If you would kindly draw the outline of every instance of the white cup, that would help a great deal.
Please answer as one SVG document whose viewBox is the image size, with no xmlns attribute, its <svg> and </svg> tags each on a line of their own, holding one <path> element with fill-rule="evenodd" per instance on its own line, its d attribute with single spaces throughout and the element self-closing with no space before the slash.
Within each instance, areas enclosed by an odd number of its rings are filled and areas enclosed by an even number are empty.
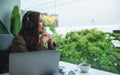
<svg viewBox="0 0 120 75">
<path fill-rule="evenodd" d="M 87 64 L 82 64 L 84 63 L 80 64 L 79 63 L 79 67 L 82 73 L 87 73 L 91 67 L 91 65 L 86 63 Z"/>
</svg>

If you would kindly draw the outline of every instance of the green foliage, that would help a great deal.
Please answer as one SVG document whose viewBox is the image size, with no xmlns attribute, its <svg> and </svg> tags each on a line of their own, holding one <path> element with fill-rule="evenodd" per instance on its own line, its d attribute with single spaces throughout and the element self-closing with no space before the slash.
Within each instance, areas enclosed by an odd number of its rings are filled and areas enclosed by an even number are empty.
<svg viewBox="0 0 120 75">
<path fill-rule="evenodd" d="M 52 32 L 55 33 L 55 26 L 53 25 L 54 24 L 46 20 L 45 23 L 46 27 L 49 27 Z"/>
<path fill-rule="evenodd" d="M 17 36 L 17 35 L 19 32 L 21 28 L 21 26 L 20 15 L 19 8 L 16 4 L 13 9 L 11 14 L 10 25 L 10 29 L 11 33 L 15 36 Z"/>
<path fill-rule="evenodd" d="M 7 29 L 4 24 L 3 24 L 1 20 L 0 21 L 0 34 L 9 34 L 9 33 Z"/>
<path fill-rule="evenodd" d="M 92 67 L 98 69 L 107 71 L 115 73 L 120 73 L 120 49 L 114 47 L 112 43 L 111 44 L 111 39 L 112 41 L 113 37 L 116 39 L 120 40 L 120 36 L 119 34 L 109 33 L 102 32 L 94 29 L 90 29 L 92 30 L 84 30 L 80 31 L 72 32 L 67 33 L 65 37 L 64 37 L 57 35 L 56 35 L 54 40 L 55 40 L 61 53 L 61 59 L 59 59 L 66 62 L 70 62 L 76 64 L 77 64 L 85 62 L 86 63 L 90 63 Z"/>
</svg>

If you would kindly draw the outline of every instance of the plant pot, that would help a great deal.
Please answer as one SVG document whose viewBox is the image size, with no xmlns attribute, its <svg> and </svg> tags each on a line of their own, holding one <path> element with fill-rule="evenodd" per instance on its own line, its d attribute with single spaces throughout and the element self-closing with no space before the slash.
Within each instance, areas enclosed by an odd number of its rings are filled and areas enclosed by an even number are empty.
<svg viewBox="0 0 120 75">
<path fill-rule="evenodd" d="M 79 64 L 79 67 L 82 73 L 87 73 L 91 67 L 91 65 L 87 63 L 81 63 L 83 64 Z"/>
<path fill-rule="evenodd" d="M 0 52 L 2 50 L 6 50 L 10 45 L 14 37 L 10 34 L 0 34 Z"/>
</svg>

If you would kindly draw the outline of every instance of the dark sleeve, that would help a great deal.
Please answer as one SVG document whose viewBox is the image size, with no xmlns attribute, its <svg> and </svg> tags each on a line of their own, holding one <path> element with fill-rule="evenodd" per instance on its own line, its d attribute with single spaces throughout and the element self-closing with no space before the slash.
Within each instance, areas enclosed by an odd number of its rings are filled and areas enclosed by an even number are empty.
<svg viewBox="0 0 120 75">
<path fill-rule="evenodd" d="M 37 51 L 50 50 L 45 46 L 37 46 Z"/>
<path fill-rule="evenodd" d="M 38 51 L 49 50 L 56 50 L 56 45 L 53 41 L 53 45 L 52 46 L 49 42 L 48 44 L 48 48 L 47 46 L 38 46 L 37 49 Z"/>
<path fill-rule="evenodd" d="M 54 41 L 52 45 L 48 42 L 48 49 L 51 50 L 56 50 L 56 43 Z"/>
</svg>

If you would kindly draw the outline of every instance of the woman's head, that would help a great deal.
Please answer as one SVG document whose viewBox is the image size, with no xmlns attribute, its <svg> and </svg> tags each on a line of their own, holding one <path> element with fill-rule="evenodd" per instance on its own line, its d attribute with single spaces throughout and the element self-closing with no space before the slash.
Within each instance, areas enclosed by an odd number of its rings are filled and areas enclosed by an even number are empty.
<svg viewBox="0 0 120 75">
<path fill-rule="evenodd" d="M 45 33 L 45 28 L 44 21 L 43 23 L 41 16 L 40 18 L 40 13 L 35 11 L 27 11 L 23 17 L 22 22 L 22 28 L 19 34 L 23 36 L 27 44 L 29 49 L 35 49 L 38 43 L 39 39 L 39 34 L 43 33 L 44 31 Z"/>
<path fill-rule="evenodd" d="M 27 11 L 23 17 L 22 24 L 22 30 L 28 33 L 37 33 L 35 34 L 43 33 L 45 31 L 45 27 L 43 26 L 45 26 L 43 21 L 42 20 L 41 16 L 40 18 L 40 13 L 39 12 L 31 11 Z"/>
<path fill-rule="evenodd" d="M 40 34 L 45 32 L 45 27 L 44 20 L 43 19 L 39 17 L 38 28 L 39 35 Z"/>
</svg>

